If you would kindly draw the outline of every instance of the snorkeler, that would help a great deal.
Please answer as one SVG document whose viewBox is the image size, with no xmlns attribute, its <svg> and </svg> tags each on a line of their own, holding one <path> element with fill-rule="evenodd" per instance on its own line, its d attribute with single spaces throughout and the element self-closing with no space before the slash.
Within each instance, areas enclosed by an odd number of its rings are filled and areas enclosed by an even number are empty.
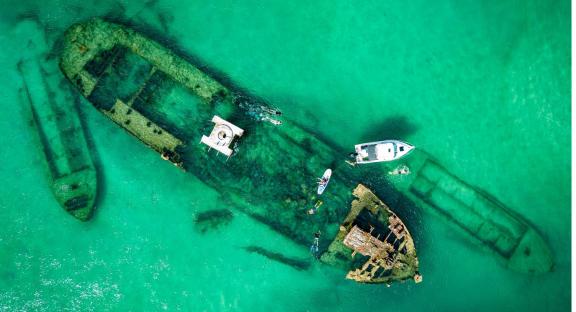
<svg viewBox="0 0 576 312">
<path fill-rule="evenodd" d="M 318 232 L 314 233 L 314 239 L 313 243 L 310 248 L 310 250 L 312 254 L 315 258 L 319 259 L 319 240 L 321 233 L 320 231 L 316 231 Z"/>
<path fill-rule="evenodd" d="M 310 215 L 312 215 L 316 213 L 318 209 L 323 203 L 321 200 L 318 200 L 315 204 L 313 208 L 310 209 L 306 212 Z"/>
<path fill-rule="evenodd" d="M 356 158 L 358 154 L 359 153 L 354 152 L 352 154 L 351 152 L 348 156 L 354 160 L 345 160 L 345 162 L 352 166 L 356 166 L 357 162 L 356 164 Z"/>
<path fill-rule="evenodd" d="M 280 121 L 269 117 L 269 116 L 265 116 L 260 119 L 263 121 L 268 121 L 273 124 L 276 125 L 280 125 L 283 123 Z"/>
<path fill-rule="evenodd" d="M 282 112 L 280 110 L 267 107 L 268 106 L 261 105 L 260 108 L 265 112 L 272 115 L 276 115 L 278 116 L 282 115 Z"/>
<path fill-rule="evenodd" d="M 271 116 L 277 117 L 282 115 L 281 110 L 271 108 L 264 105 L 254 103 L 250 99 L 240 96 L 235 99 L 235 103 L 240 107 L 244 109 L 245 113 L 250 117 L 256 120 L 269 122 L 277 126 L 281 125 L 282 123 L 281 121 L 273 118 Z"/>
<path fill-rule="evenodd" d="M 410 174 L 410 171 L 408 166 L 404 165 L 401 165 L 392 170 L 393 171 L 387 172 L 391 175 L 406 175 Z"/>
</svg>

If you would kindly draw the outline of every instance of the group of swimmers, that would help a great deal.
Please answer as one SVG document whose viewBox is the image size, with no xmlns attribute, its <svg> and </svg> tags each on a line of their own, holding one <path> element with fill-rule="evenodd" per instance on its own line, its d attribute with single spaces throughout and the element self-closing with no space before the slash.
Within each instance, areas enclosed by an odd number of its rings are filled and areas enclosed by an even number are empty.
<svg viewBox="0 0 576 312">
<path fill-rule="evenodd" d="M 239 107 L 243 108 L 247 115 L 256 120 L 269 122 L 275 125 L 280 125 L 283 123 L 279 120 L 275 118 L 277 118 L 283 114 L 279 109 L 271 108 L 265 105 L 251 102 L 249 99 L 239 97 L 235 99 Z"/>
<path fill-rule="evenodd" d="M 319 259 L 319 241 L 321 233 L 320 229 L 318 231 L 314 233 L 314 238 L 313 243 L 310 248 L 310 250 L 313 256 L 317 259 Z M 317 200 L 313 208 L 309 209 L 306 214 L 312 215 L 316 213 L 321 205 L 323 204 L 323 200 Z M 317 179 L 319 180 L 318 182 L 319 186 L 326 186 L 329 181 L 328 177 L 322 176 L 324 177 Z"/>
</svg>

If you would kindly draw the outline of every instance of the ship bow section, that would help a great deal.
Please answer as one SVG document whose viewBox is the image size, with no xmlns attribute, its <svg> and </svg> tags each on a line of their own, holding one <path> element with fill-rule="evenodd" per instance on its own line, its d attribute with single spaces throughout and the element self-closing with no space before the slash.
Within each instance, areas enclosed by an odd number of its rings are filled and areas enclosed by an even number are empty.
<svg viewBox="0 0 576 312">
<path fill-rule="evenodd" d="M 416 283 L 422 282 L 422 277 L 418 270 L 419 265 L 413 240 L 407 228 L 397 215 L 366 187 L 360 184 L 356 188 L 353 193 L 356 199 L 352 201 L 350 211 L 342 224 L 336 237 L 322 256 L 321 260 L 326 263 L 338 265 L 350 269 L 346 276 L 349 279 L 363 283 L 385 283 L 389 284 L 395 281 L 401 281 L 412 278 Z"/>
</svg>

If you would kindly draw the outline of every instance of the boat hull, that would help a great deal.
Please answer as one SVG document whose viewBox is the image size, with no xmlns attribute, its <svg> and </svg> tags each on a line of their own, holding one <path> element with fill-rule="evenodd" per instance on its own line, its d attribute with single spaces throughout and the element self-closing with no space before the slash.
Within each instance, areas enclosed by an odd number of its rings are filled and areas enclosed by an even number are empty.
<svg viewBox="0 0 576 312">
<path fill-rule="evenodd" d="M 63 92 L 54 92 L 55 87 L 48 82 L 52 80 L 59 81 L 60 77 L 44 77 L 50 73 L 36 61 L 32 60 L 24 60 L 18 66 L 23 79 L 23 87 L 21 91 L 21 101 L 30 108 L 37 134 L 45 156 L 49 171 L 52 191 L 59 204 L 70 214 L 81 221 L 87 221 L 93 216 L 97 191 L 97 177 L 89 149 L 75 105 L 74 99 L 67 98 Z"/>
<path fill-rule="evenodd" d="M 542 273 L 550 271 L 554 265 L 552 253 L 542 236 L 525 220 L 488 193 L 466 183 L 450 173 L 428 154 L 421 150 L 413 152 L 412 156 L 405 163 L 410 169 L 410 175 L 388 180 L 406 196 L 432 214 L 445 220 L 457 230 L 467 236 L 471 241 L 498 256 L 509 269 L 526 273 Z"/>
<path fill-rule="evenodd" d="M 357 164 L 364 164 L 380 162 L 390 162 L 398 160 L 405 156 L 413 150 L 414 146 L 404 142 L 396 140 L 386 140 L 360 144 L 355 145 L 356 161 Z"/>
</svg>

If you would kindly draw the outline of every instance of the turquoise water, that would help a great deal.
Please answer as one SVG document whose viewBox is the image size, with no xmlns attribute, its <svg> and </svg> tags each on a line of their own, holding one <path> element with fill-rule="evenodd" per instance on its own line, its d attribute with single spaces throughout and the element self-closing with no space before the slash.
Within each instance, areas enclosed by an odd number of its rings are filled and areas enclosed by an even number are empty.
<svg viewBox="0 0 576 312">
<path fill-rule="evenodd" d="M 567 310 L 570 302 L 570 4 L 566 1 L 456 1 L 396 3 L 391 2 L 307 1 L 264 3 L 260 1 L 195 3 L 158 1 L 147 4 L 103 1 L 54 1 L 40 6 L 19 1 L 4 1 L 0 21 L 0 62 L 3 66 L 0 125 L 2 134 L 0 208 L 0 310 L 156 310 L 231 311 L 235 310 L 310 311 L 387 310 L 432 311 L 556 311 Z M 201 59 L 236 83 L 282 109 L 285 114 L 342 146 L 388 137 L 405 139 L 432 154 L 455 175 L 490 192 L 537 227 L 551 245 L 557 263 L 553 272 L 533 277 L 505 270 L 496 258 L 472 244 L 440 220 L 421 211 L 403 213 L 417 217 L 406 221 L 416 241 L 425 282 L 396 284 L 390 287 L 353 284 L 343 279 L 344 272 L 315 263 L 308 271 L 300 271 L 241 249 L 247 245 L 258 245 L 300 259 L 308 258 L 308 251 L 238 212 L 230 225 L 205 234 L 197 233 L 192 222 L 196 213 L 224 207 L 217 192 L 168 164 L 84 102 L 79 106 L 100 170 L 101 191 L 97 213 L 90 223 L 79 223 L 59 208 L 49 190 L 45 166 L 25 109 L 17 101 L 17 90 L 21 84 L 15 65 L 28 48 L 27 42 L 45 35 L 51 44 L 72 23 L 93 16 L 124 16 L 178 43 L 179 48 Z M 46 32 L 31 33 L 29 27 L 22 27 L 21 19 L 38 20 Z"/>
</svg>

